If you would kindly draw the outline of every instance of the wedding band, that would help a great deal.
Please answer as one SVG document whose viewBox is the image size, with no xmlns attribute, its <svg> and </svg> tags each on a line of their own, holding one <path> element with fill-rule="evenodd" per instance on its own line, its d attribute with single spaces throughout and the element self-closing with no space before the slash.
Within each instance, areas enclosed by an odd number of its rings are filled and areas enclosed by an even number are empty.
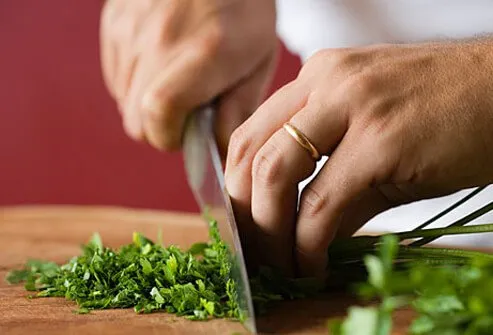
<svg viewBox="0 0 493 335">
<path fill-rule="evenodd" d="M 288 122 L 283 125 L 283 128 L 287 131 L 290 136 L 294 138 L 297 143 L 307 150 L 312 157 L 313 158 L 317 161 L 321 158 L 321 157 L 318 151 L 315 147 L 305 135 L 298 129 L 294 126 Z"/>
</svg>

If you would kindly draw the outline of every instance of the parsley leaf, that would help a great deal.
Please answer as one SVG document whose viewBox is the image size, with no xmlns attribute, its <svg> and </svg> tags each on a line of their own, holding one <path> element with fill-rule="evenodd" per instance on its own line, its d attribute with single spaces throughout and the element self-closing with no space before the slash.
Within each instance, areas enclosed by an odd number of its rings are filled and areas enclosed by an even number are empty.
<svg viewBox="0 0 493 335">
<path fill-rule="evenodd" d="M 192 320 L 206 320 L 213 317 L 226 318 L 242 321 L 245 317 L 238 300 L 237 284 L 231 277 L 232 256 L 226 244 L 221 240 L 216 222 L 210 221 L 210 239 L 209 243 L 195 243 L 187 252 L 173 245 L 165 247 L 154 242 L 137 232 L 133 234 L 132 243 L 115 250 L 105 247 L 99 234 L 95 233 L 86 245 L 82 245 L 82 253 L 60 266 L 54 263 L 35 260 L 29 260 L 23 269 L 10 271 L 6 278 L 9 283 L 14 284 L 24 282 L 26 290 L 37 291 L 36 297 L 63 297 L 76 302 L 79 308 L 74 313 L 85 314 L 95 309 L 124 308 L 133 307 L 137 313 L 148 313 L 158 311 L 164 311 L 182 316 Z M 271 302 L 286 299 L 292 299 L 305 296 L 308 292 L 302 281 L 286 280 L 270 269 L 263 269 L 258 276 L 252 279 L 255 306 L 257 311 L 265 311 L 265 306 Z"/>
</svg>

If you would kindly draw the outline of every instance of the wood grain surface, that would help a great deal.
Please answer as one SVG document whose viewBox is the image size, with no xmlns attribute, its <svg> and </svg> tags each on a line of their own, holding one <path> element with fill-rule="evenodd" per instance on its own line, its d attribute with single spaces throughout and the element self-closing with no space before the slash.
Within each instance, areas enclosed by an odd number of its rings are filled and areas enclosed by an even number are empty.
<svg viewBox="0 0 493 335">
<path fill-rule="evenodd" d="M 140 315 L 129 309 L 95 311 L 85 315 L 74 314 L 75 304 L 62 298 L 27 299 L 28 294 L 21 285 L 8 285 L 3 279 L 9 270 L 20 267 L 30 258 L 49 260 L 62 263 L 80 252 L 80 245 L 86 242 L 93 232 L 99 232 L 105 245 L 116 247 L 131 242 L 132 232 L 138 231 L 150 237 L 157 236 L 159 229 L 163 231 L 163 242 L 167 244 L 175 244 L 185 248 L 198 241 L 207 240 L 207 226 L 198 216 L 187 214 L 117 208 L 98 207 L 48 206 L 24 206 L 18 207 L 0 208 L 0 334 L 173 334 L 220 334 L 247 333 L 240 323 L 223 320 L 216 320 L 204 322 L 190 321 L 164 313 Z M 329 318 L 344 315 L 347 307 L 354 302 L 349 296 L 342 294 L 325 295 L 312 299 L 286 302 L 274 307 L 267 316 L 261 317 L 258 321 L 260 333 L 291 334 L 328 334 L 326 323 Z M 393 334 L 404 334 L 412 314 L 409 310 L 396 312 Z"/>
</svg>

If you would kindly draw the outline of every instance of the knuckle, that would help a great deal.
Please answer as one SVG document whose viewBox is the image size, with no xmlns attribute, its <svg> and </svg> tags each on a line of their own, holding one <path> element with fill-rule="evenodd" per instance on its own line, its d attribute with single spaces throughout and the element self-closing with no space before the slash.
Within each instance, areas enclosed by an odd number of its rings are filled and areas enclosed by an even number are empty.
<svg viewBox="0 0 493 335">
<path fill-rule="evenodd" d="M 331 59 L 337 52 L 337 49 L 323 49 L 316 52 L 312 55 L 308 61 L 310 63 L 314 63 L 323 62 L 327 60 L 327 59 Z"/>
<path fill-rule="evenodd" d="M 206 34 L 208 43 L 213 47 L 218 47 L 225 41 L 226 37 L 226 30 L 224 26 L 218 22 L 213 22 L 215 23 L 212 23 L 209 29 L 208 34 Z"/>
<path fill-rule="evenodd" d="M 325 75 L 331 78 L 335 75 L 344 77 L 349 72 L 354 71 L 353 67 L 355 63 L 354 59 L 358 57 L 355 52 L 350 49 L 324 49 L 318 51 L 312 56 L 308 60 L 300 73 L 301 76 Z"/>
<path fill-rule="evenodd" d="M 165 122 L 169 120 L 168 113 L 162 107 L 162 105 L 155 105 L 151 107 L 146 107 L 145 112 L 145 113 L 148 118 L 150 122 L 156 123 L 160 123 L 164 124 Z"/>
<path fill-rule="evenodd" d="M 302 212 L 302 214 L 310 218 L 315 217 L 323 213 L 328 206 L 328 200 L 326 195 L 322 194 L 313 188 L 312 186 L 308 185 L 304 190 L 300 202 L 300 209 Z"/>
<path fill-rule="evenodd" d="M 255 157 L 252 166 L 252 176 L 253 180 L 259 182 L 265 186 L 270 186 L 275 184 L 281 179 L 283 171 L 284 163 L 283 155 L 276 145 L 268 141 L 258 152 Z"/>
<path fill-rule="evenodd" d="M 158 122 L 164 125 L 170 124 L 172 122 L 174 114 L 176 114 L 172 112 L 176 109 L 177 103 L 176 104 L 177 99 L 176 96 L 170 93 L 160 93 L 159 96 L 145 96 L 144 99 L 143 104 L 146 113 L 150 120 L 154 122 Z"/>
<path fill-rule="evenodd" d="M 311 63 L 316 64 L 322 63 L 327 64 L 327 63 L 337 65 L 345 64 L 350 60 L 353 53 L 350 49 L 339 48 L 337 49 L 324 49 L 317 52 L 313 55 L 311 59 Z"/>
<path fill-rule="evenodd" d="M 226 32 L 223 26 L 218 23 L 211 23 L 208 29 L 204 34 L 199 40 L 197 49 L 202 57 L 203 59 L 209 59 L 216 56 L 223 46 L 226 39 Z"/>
<path fill-rule="evenodd" d="M 358 72 L 348 77 L 345 82 L 344 89 L 352 100 L 353 98 L 355 102 L 360 102 L 367 106 L 368 101 L 374 97 L 377 90 L 379 86 L 375 77 L 372 73 L 364 73 Z"/>
<path fill-rule="evenodd" d="M 246 131 L 244 129 L 242 125 L 233 132 L 230 138 L 227 155 L 228 159 L 228 164 L 233 167 L 237 167 L 241 165 L 245 161 L 249 160 L 250 155 L 249 150 L 251 147 L 252 141 L 251 137 L 247 135 Z"/>
<path fill-rule="evenodd" d="M 359 49 L 340 49 L 333 57 L 334 65 L 340 70 L 348 72 L 357 71 L 361 70 L 362 66 L 367 63 L 367 58 L 368 60 L 367 54 Z"/>
<path fill-rule="evenodd" d="M 302 77 L 311 76 L 311 75 L 313 71 L 317 72 L 320 66 L 320 63 L 325 63 L 328 58 L 331 52 L 332 51 L 326 50 L 328 49 L 324 49 L 318 51 L 311 56 L 306 62 L 304 66 L 300 69 L 299 77 Z"/>
<path fill-rule="evenodd" d="M 327 74 L 331 78 L 337 77 L 342 78 L 347 78 L 367 70 L 373 59 L 373 54 L 362 48 L 339 48 L 337 49 L 327 49 L 321 50 L 314 54 L 307 62 L 307 67 L 316 73 L 320 73 L 322 68 L 324 69 L 323 73 Z"/>
</svg>

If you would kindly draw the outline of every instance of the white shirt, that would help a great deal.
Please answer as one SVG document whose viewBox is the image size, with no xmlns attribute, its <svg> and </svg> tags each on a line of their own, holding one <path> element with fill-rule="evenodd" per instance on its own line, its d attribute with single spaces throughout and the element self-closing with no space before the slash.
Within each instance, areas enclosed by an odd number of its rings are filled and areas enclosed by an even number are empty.
<svg viewBox="0 0 493 335">
<path fill-rule="evenodd" d="M 304 62 L 314 53 L 320 49 L 366 45 L 378 43 L 407 43 L 436 40 L 465 38 L 488 34 L 493 34 L 493 0 L 277 0 L 278 22 L 277 26 L 278 34 L 289 50 L 299 55 Z M 399 231 L 411 229 L 430 218 L 470 192 L 472 190 L 464 190 L 448 196 L 417 202 L 392 209 L 377 216 L 368 222 L 363 228 L 367 231 Z M 493 185 L 438 221 L 430 227 L 444 226 L 493 200 Z M 493 234 L 477 234 L 479 235 L 447 237 L 440 239 L 440 243 L 459 245 L 471 244 L 478 245 L 493 245 Z M 473 221 L 476 223 L 493 223 L 493 211 Z M 310 181 L 312 177 L 300 184 L 300 190 Z M 324 164 L 324 160 L 319 163 L 316 174 Z"/>
</svg>

